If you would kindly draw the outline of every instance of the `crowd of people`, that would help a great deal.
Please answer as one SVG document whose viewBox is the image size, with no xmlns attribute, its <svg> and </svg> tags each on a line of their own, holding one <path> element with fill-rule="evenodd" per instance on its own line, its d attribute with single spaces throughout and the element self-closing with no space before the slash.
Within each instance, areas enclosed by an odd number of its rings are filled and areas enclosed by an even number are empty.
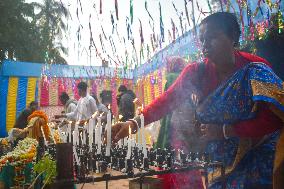
<svg viewBox="0 0 284 189">
<path fill-rule="evenodd" d="M 206 17 L 200 24 L 200 40 L 202 44 L 203 52 L 206 57 L 202 63 L 192 62 L 187 64 L 184 59 L 177 57 L 167 58 L 167 82 L 164 93 L 139 112 L 144 114 L 145 125 L 161 119 L 161 128 L 155 148 L 166 148 L 170 147 L 199 152 L 204 151 L 208 152 L 214 160 L 225 163 L 226 188 L 250 189 L 283 188 L 284 166 L 283 124 L 284 116 L 284 89 L 283 81 L 274 72 L 271 68 L 271 63 L 261 57 L 238 50 L 240 27 L 235 14 L 219 12 Z M 100 94 L 103 102 L 99 101 L 97 95 L 87 93 L 87 86 L 86 82 L 80 82 L 77 86 L 80 98 L 78 101 L 70 98 L 65 91 L 60 96 L 60 100 L 64 106 L 64 110 L 61 115 L 55 115 L 56 119 L 64 118 L 68 121 L 83 121 L 89 118 L 97 111 L 103 116 L 110 110 Z M 118 89 L 117 101 L 119 122 L 112 126 L 112 141 L 115 143 L 129 134 L 129 125 L 134 135 L 140 126 L 140 117 L 136 116 L 134 100 L 137 96 L 125 86 L 121 85 Z M 184 174 L 171 174 L 164 176 L 165 188 L 203 188 L 202 177 L 199 171 L 191 171 Z M 29 107 L 20 114 L 15 124 L 15 128 L 24 129 L 27 125 L 29 115 L 38 108 L 38 102 L 32 102 Z M 220 169 L 209 170 L 209 189 L 218 189 L 223 186 L 219 179 L 220 175 Z"/>
</svg>

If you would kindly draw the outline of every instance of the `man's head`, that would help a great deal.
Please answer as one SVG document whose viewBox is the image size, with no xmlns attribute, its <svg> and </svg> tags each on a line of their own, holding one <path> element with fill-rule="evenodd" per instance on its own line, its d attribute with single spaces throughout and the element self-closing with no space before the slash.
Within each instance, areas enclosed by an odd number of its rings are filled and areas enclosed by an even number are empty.
<svg viewBox="0 0 284 189">
<path fill-rule="evenodd" d="M 240 34 L 240 27 L 237 18 L 233 13 L 221 12 L 217 12 L 207 17 L 201 22 L 200 29 L 200 40 L 203 46 L 203 53 L 209 58 L 215 62 L 217 62 L 218 58 L 222 57 L 227 55 L 234 50 L 234 47 L 238 46 Z"/>
<path fill-rule="evenodd" d="M 81 81 L 77 86 L 79 95 L 81 97 L 85 97 L 87 93 L 87 87 L 88 87 L 86 82 Z"/>
<path fill-rule="evenodd" d="M 127 87 L 124 85 L 120 85 L 118 88 L 118 94 L 117 95 L 119 96 L 127 92 Z"/>
<path fill-rule="evenodd" d="M 68 94 L 66 92 L 62 92 L 59 98 L 62 104 L 65 105 L 66 105 L 67 101 L 70 99 Z"/>
<path fill-rule="evenodd" d="M 38 106 L 38 102 L 37 101 L 33 101 L 29 104 L 29 108 L 33 111 L 32 112 L 36 111 L 39 107 Z"/>
</svg>

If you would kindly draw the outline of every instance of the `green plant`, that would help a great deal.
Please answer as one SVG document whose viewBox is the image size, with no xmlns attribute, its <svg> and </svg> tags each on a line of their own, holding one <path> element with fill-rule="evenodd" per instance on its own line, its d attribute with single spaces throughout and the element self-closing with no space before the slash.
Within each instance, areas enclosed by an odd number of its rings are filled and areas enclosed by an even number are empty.
<svg viewBox="0 0 284 189">
<path fill-rule="evenodd" d="M 33 169 L 35 173 L 39 174 L 37 176 L 29 188 L 33 188 L 32 187 L 35 183 L 37 179 L 41 176 L 45 177 L 44 178 L 43 182 L 44 184 L 42 187 L 42 189 L 48 184 L 51 184 L 55 178 L 57 174 L 56 167 L 56 161 L 52 159 L 52 157 L 48 154 L 46 154 L 42 159 L 35 164 Z"/>
</svg>

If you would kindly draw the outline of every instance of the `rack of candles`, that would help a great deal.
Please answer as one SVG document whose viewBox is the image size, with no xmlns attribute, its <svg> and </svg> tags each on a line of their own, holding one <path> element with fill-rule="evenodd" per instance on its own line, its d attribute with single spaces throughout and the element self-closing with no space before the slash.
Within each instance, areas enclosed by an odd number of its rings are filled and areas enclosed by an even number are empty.
<svg viewBox="0 0 284 189">
<path fill-rule="evenodd" d="M 149 176 L 160 175 L 170 173 L 182 172 L 192 170 L 202 170 L 204 176 L 207 176 L 207 167 L 224 169 L 222 163 L 211 161 L 209 155 L 206 153 L 197 153 L 191 152 L 187 154 L 182 151 L 184 150 L 176 149 L 152 149 L 154 148 L 144 150 L 140 149 L 136 143 L 133 143 L 130 153 L 130 157 L 128 157 L 128 146 L 123 145 L 121 146 L 113 146 L 110 150 L 110 156 L 107 152 L 107 145 L 101 145 L 101 152 L 98 154 L 98 144 L 93 144 L 91 150 L 89 145 L 84 144 L 80 144 L 74 147 L 76 155 L 74 163 L 74 168 L 76 176 L 75 180 L 71 179 L 73 183 L 79 184 L 80 183 L 88 183 L 104 181 L 107 183 L 112 180 L 135 178 L 140 178 L 141 182 L 140 185 L 142 189 L 142 182 L 144 177 Z M 120 172 L 122 174 L 116 175 L 111 175 L 112 171 Z M 66 180 L 57 180 L 56 182 L 62 183 L 66 182 Z M 144 156 L 144 151 L 147 151 L 147 157 Z M 94 173 L 101 173 L 99 174 L 92 174 Z"/>
<path fill-rule="evenodd" d="M 59 130 L 61 140 L 65 143 L 69 143 L 72 149 L 69 151 L 73 151 L 73 162 L 76 179 L 60 179 L 55 182 L 60 183 L 69 182 L 76 183 L 89 183 L 93 182 L 106 181 L 106 188 L 108 188 L 108 181 L 129 178 L 137 178 L 137 176 L 141 182 L 139 187 L 142 188 L 142 181 L 145 176 L 149 176 L 165 174 L 169 173 L 182 172 L 190 170 L 202 170 L 206 177 L 208 167 L 212 168 L 219 167 L 222 171 L 222 179 L 224 176 L 224 168 L 222 163 L 211 161 L 209 155 L 206 153 L 195 153 L 191 152 L 187 154 L 181 149 L 159 149 L 147 148 L 146 145 L 144 126 L 144 117 L 142 113 L 140 116 L 141 122 L 141 126 L 139 130 L 138 140 L 134 139 L 131 134 L 131 129 L 129 126 L 129 136 L 121 140 L 115 145 L 111 143 L 111 131 L 112 119 L 110 111 L 107 114 L 107 122 L 105 126 L 107 139 L 105 145 L 102 141 L 103 131 L 103 126 L 101 122 L 101 117 L 98 112 L 95 112 L 93 116 L 85 122 L 83 127 L 78 120 L 75 124 L 74 130 L 72 131 L 71 126 L 72 122 L 69 122 L 65 133 Z M 55 145 L 48 145 L 48 151 L 56 158 L 56 154 Z M 118 171 L 122 175 L 112 175 L 110 174 L 112 170 Z M 93 173 L 100 173 L 94 175 Z"/>
</svg>

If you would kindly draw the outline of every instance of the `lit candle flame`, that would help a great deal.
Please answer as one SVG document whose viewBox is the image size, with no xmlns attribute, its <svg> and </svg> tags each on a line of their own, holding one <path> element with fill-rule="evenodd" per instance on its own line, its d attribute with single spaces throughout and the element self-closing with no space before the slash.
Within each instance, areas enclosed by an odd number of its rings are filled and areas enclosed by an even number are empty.
<svg viewBox="0 0 284 189">
<path fill-rule="evenodd" d="M 110 103 L 108 106 L 109 111 L 111 108 Z"/>
<path fill-rule="evenodd" d="M 91 117 L 91 118 L 95 118 L 99 112 L 97 110 Z"/>
<path fill-rule="evenodd" d="M 138 100 L 138 98 L 135 98 L 133 101 L 134 105 Z"/>
</svg>

